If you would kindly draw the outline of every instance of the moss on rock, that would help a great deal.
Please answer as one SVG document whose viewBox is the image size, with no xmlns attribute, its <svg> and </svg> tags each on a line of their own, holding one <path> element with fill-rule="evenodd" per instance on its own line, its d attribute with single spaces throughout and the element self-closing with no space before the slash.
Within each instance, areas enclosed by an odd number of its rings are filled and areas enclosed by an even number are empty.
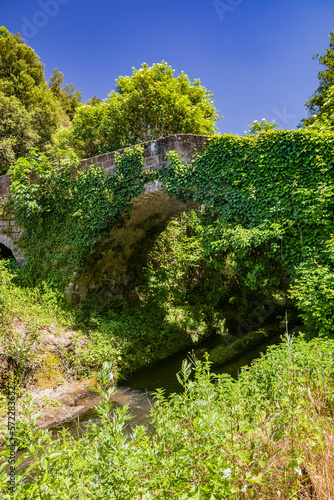
<svg viewBox="0 0 334 500">
<path fill-rule="evenodd" d="M 236 358 L 248 350 L 253 348 L 269 339 L 278 335 L 283 332 L 281 327 L 276 325 L 269 325 L 269 326 L 260 328 L 235 341 L 228 346 L 222 345 L 215 347 L 210 353 L 209 360 L 215 363 L 224 364 Z"/>
</svg>

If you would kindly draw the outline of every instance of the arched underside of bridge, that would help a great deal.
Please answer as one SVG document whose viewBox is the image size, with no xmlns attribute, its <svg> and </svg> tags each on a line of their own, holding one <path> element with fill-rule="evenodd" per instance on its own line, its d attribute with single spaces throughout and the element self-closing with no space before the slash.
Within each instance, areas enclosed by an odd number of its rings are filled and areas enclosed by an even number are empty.
<svg viewBox="0 0 334 500">
<path fill-rule="evenodd" d="M 82 272 L 71 283 L 69 291 L 75 303 L 81 303 L 83 299 L 90 295 L 99 303 L 109 302 L 113 300 L 131 297 L 136 278 L 144 265 L 157 237 L 165 228 L 169 220 L 184 212 L 194 208 L 193 204 L 182 203 L 164 193 L 159 186 L 158 190 L 144 192 L 133 201 L 133 207 L 129 217 L 120 228 L 112 229 L 108 237 L 102 238 L 97 246 L 96 251 L 91 255 Z"/>
<path fill-rule="evenodd" d="M 12 252 L 8 247 L 1 243 L 0 244 L 0 258 L 7 258 L 14 257 Z"/>
<path fill-rule="evenodd" d="M 185 211 L 189 210 L 194 205 L 186 205 L 167 195 L 157 180 L 145 186 L 145 191 L 131 202 L 133 207 L 129 217 L 125 221 L 121 228 L 112 229 L 108 237 L 102 238 L 89 258 L 82 272 L 75 276 L 70 285 L 69 292 L 76 303 L 80 303 L 87 295 L 92 294 L 101 302 L 109 301 L 119 298 L 125 298 L 130 296 L 136 279 L 147 259 L 148 254 L 152 247 L 157 237 L 163 230 L 170 219 Z M 188 163 L 193 159 L 195 151 L 200 151 L 207 143 L 208 137 L 189 134 L 176 134 L 142 144 L 144 155 L 144 169 L 154 168 L 160 171 L 168 167 L 168 159 L 165 154 L 169 151 L 176 151 L 183 162 Z M 11 213 L 4 216 L 4 212 L 0 210 L 0 243 L 10 250 L 20 266 L 25 265 L 26 257 L 18 244 L 23 231 Z M 89 168 L 91 164 L 100 165 L 105 173 L 112 173 L 116 170 L 115 153 L 122 154 L 124 150 L 104 154 L 81 161 L 79 168 Z M 11 175 L 2 175 L 0 179 L 0 207 L 11 195 Z"/>
<path fill-rule="evenodd" d="M 19 265 L 23 266 L 25 262 L 25 259 L 22 251 L 17 245 L 16 241 L 10 234 L 2 233 L 0 231 L 0 256 L 7 258 L 8 257 L 14 257 Z"/>
</svg>

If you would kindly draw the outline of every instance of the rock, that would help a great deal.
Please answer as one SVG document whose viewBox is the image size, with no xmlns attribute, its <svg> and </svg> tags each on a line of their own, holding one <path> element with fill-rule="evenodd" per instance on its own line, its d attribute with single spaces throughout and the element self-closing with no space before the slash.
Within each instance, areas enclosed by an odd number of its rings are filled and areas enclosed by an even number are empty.
<svg viewBox="0 0 334 500">
<path fill-rule="evenodd" d="M 71 420 L 84 413 L 90 409 L 90 407 L 82 405 L 83 406 L 69 407 L 70 406 L 55 407 L 48 410 L 46 414 L 45 412 L 37 422 L 37 428 L 48 428 L 60 425 Z"/>
<path fill-rule="evenodd" d="M 239 356 L 245 352 L 269 339 L 270 337 L 274 337 L 283 332 L 280 327 L 270 325 L 270 326 L 258 329 L 257 330 L 246 335 L 227 346 L 223 345 L 218 346 L 210 352 L 209 360 L 213 362 L 213 363 L 224 364 Z"/>
</svg>

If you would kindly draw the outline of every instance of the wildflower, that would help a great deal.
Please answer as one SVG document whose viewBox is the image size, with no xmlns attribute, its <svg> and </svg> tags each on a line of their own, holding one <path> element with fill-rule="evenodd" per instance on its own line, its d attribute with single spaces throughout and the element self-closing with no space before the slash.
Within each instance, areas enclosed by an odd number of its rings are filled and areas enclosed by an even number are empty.
<svg viewBox="0 0 334 500">
<path fill-rule="evenodd" d="M 222 479 L 224 479 L 228 478 L 231 474 L 232 472 L 230 468 L 228 468 L 222 471 L 223 472 L 223 476 Z"/>
<path fill-rule="evenodd" d="M 296 473 L 300 476 L 302 476 L 302 471 L 300 467 L 295 467 L 294 469 Z"/>
<path fill-rule="evenodd" d="M 245 493 L 248 486 L 247 482 L 242 489 L 241 492 Z"/>
</svg>

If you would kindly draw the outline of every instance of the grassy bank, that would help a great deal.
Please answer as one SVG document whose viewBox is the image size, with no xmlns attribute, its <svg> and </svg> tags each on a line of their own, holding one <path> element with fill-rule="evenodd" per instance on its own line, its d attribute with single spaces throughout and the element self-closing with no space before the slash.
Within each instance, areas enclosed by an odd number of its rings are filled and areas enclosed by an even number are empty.
<svg viewBox="0 0 334 500">
<path fill-rule="evenodd" d="M 102 420 L 101 425 L 93 424 L 85 436 L 77 442 L 65 432 L 62 441 L 51 443 L 49 433 L 36 429 L 33 420 L 25 426 L 25 440 L 29 443 L 27 455 L 42 457 L 19 475 L 15 499 L 55 499 L 61 497 L 67 499 L 176 499 L 230 500 L 267 499 L 332 499 L 334 492 L 333 427 L 334 359 L 333 355 L 334 341 L 324 339 L 315 339 L 309 342 L 287 338 L 281 345 L 270 347 L 266 356 L 260 359 L 249 369 L 244 368 L 237 382 L 227 375 L 210 374 L 209 363 L 194 361 L 184 363 L 180 376 L 185 393 L 165 399 L 161 391 L 157 391 L 155 406 L 151 416 L 155 428 L 149 433 L 142 426 L 135 429 L 130 439 L 122 432 L 129 417 L 126 406 L 110 414 L 109 398 L 113 389 L 104 392 L 105 400 L 98 410 Z M 34 481 L 28 485 L 21 482 L 30 474 L 34 474 Z M 0 482 L 3 493 L 6 487 L 6 477 L 2 475 Z"/>
<path fill-rule="evenodd" d="M 151 305 L 138 301 L 131 304 L 120 302 L 107 307 L 103 310 L 97 310 L 87 304 L 80 310 L 71 308 L 57 292 L 51 290 L 44 284 L 34 288 L 21 287 L 18 283 L 20 274 L 11 261 L 0 260 L 0 353 L 2 357 L 0 374 L 6 374 L 6 357 L 13 359 L 17 366 L 17 394 L 18 402 L 28 387 L 38 392 L 56 389 L 76 380 L 85 380 L 94 385 L 96 373 L 100 370 L 105 361 L 111 364 L 115 381 L 122 379 L 134 371 L 166 357 L 201 340 L 210 331 L 204 315 L 194 307 L 187 305 L 183 307 Z M 36 402 L 36 411 L 56 404 L 48 391 L 46 398 L 39 398 Z M 6 414 L 5 397 L 0 399 L 0 417 Z"/>
</svg>

